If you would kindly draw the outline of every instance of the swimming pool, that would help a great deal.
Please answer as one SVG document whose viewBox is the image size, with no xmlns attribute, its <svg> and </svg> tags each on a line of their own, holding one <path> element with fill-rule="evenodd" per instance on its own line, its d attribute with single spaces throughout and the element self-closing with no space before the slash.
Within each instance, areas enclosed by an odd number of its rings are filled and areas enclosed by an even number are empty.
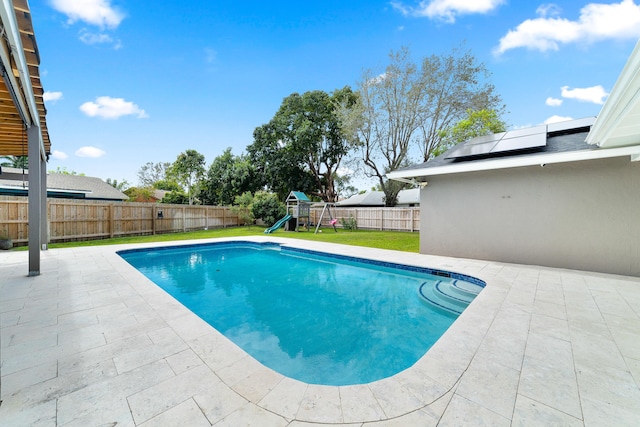
<svg viewBox="0 0 640 427">
<path fill-rule="evenodd" d="M 162 248 L 119 251 L 119 255 L 183 304 L 263 364 L 289 377 L 308 383 L 330 385 L 362 384 L 391 376 L 413 365 L 447 329 L 472 298 L 485 284 L 479 279 L 447 272 L 316 252 L 273 243 L 257 243 L 236 241 Z M 438 300 L 438 288 L 454 289 L 453 294 Z"/>
</svg>

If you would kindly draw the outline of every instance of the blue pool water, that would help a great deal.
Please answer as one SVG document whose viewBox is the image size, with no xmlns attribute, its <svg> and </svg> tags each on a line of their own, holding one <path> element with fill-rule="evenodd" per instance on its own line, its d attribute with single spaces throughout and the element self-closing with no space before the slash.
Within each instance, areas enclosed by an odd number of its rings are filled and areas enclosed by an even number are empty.
<svg viewBox="0 0 640 427">
<path fill-rule="evenodd" d="M 271 243 L 225 242 L 211 244 L 124 251 L 118 252 L 123 258 L 192 311 L 210 324 L 263 364 L 289 377 L 308 383 L 331 385 L 361 384 L 391 376 L 411 366 L 423 355 L 447 329 L 472 298 L 485 285 L 481 280 L 445 272 L 357 259 L 286 247 Z M 438 288 L 451 289 L 452 295 L 445 298 L 438 296 Z"/>
</svg>

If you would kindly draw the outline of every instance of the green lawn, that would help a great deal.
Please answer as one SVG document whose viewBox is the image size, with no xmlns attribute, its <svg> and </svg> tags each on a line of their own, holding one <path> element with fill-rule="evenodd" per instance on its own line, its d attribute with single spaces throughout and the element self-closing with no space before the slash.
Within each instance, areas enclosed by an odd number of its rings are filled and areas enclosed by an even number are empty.
<svg viewBox="0 0 640 427">
<path fill-rule="evenodd" d="M 363 230 L 348 231 L 339 229 L 337 233 L 331 228 L 324 228 L 321 233 L 314 234 L 313 230 L 308 232 L 286 232 L 281 229 L 275 232 L 273 236 L 343 244 L 395 250 L 419 253 L 419 233 Z M 116 238 L 110 239 L 60 243 L 51 243 L 48 248 L 61 248 L 121 244 L 153 242 L 167 242 L 179 240 L 191 240 L 211 238 L 264 235 L 264 227 L 253 226 L 249 228 L 243 227 L 196 231 L 192 232 Z M 27 246 L 16 249 L 26 250 Z"/>
</svg>

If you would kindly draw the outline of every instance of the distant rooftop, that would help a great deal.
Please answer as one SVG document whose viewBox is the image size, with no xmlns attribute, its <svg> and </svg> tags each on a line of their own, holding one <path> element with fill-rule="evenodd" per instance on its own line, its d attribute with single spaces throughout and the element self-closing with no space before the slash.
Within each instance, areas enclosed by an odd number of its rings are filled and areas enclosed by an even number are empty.
<svg viewBox="0 0 640 427">
<path fill-rule="evenodd" d="M 107 200 L 120 201 L 127 200 L 128 196 L 116 189 L 99 178 L 86 176 L 54 173 L 47 174 L 47 197 L 70 198 L 76 198 L 98 200 Z M 24 170 L 24 176 L 22 169 L 7 167 L 2 166 L 0 176 L 0 194 L 9 195 L 26 195 L 28 191 L 28 170 Z"/>
<path fill-rule="evenodd" d="M 336 206 L 341 207 L 356 206 L 365 207 L 370 206 L 368 207 L 384 206 L 384 192 L 380 191 L 370 191 L 361 194 L 357 194 L 349 198 L 336 203 Z M 419 206 L 420 202 L 420 196 L 418 187 L 412 189 L 402 190 L 399 192 L 396 206 L 405 206 L 412 205 Z"/>
</svg>

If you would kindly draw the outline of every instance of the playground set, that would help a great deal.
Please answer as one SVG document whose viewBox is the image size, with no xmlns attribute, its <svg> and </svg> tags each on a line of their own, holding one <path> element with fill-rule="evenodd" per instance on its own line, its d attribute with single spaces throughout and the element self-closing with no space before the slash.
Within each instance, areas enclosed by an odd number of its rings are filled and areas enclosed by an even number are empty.
<svg viewBox="0 0 640 427">
<path fill-rule="evenodd" d="M 268 228 L 263 233 L 270 234 L 284 226 L 286 231 L 299 231 L 303 224 L 307 231 L 309 231 L 311 222 L 310 215 L 311 201 L 304 192 L 296 191 L 291 191 L 286 200 L 286 214 L 272 226 Z M 317 223 L 314 234 L 319 232 L 320 226 L 325 214 L 327 214 L 334 231 L 338 232 L 336 227 L 337 219 L 333 218 L 331 211 L 331 207 L 336 206 L 332 203 L 325 203 L 320 218 Z"/>
</svg>

